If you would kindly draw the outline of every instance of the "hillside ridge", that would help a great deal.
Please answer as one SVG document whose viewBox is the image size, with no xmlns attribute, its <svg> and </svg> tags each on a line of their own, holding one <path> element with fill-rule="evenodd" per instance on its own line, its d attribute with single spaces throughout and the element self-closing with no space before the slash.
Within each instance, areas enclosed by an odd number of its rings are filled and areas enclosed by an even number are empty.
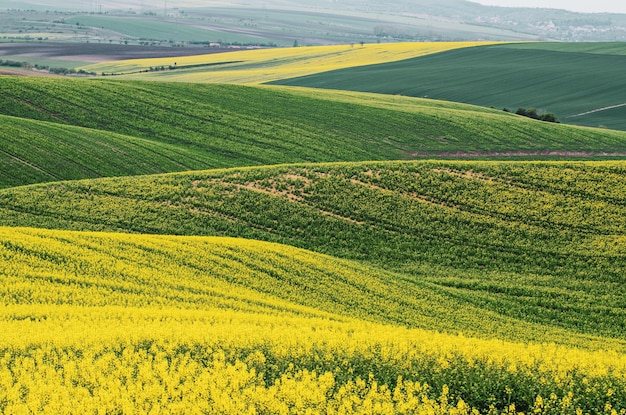
<svg viewBox="0 0 626 415">
<path fill-rule="evenodd" d="M 128 174 L 147 174 L 160 172 L 288 163 L 381 160 L 440 157 L 460 154 L 488 157 L 528 157 L 540 153 L 545 156 L 622 157 L 626 149 L 626 133 L 599 129 L 587 129 L 538 122 L 491 109 L 439 101 L 381 95 L 274 87 L 119 81 L 114 80 L 96 81 L 69 79 L 18 78 L 0 77 L 5 97 L 0 104 L 0 121 L 4 126 L 0 148 L 5 154 L 7 171 L 0 181 L 0 188 L 46 181 Z M 35 167 L 54 173 L 54 177 L 44 174 Z M 82 156 L 73 158 L 75 150 Z"/>
</svg>

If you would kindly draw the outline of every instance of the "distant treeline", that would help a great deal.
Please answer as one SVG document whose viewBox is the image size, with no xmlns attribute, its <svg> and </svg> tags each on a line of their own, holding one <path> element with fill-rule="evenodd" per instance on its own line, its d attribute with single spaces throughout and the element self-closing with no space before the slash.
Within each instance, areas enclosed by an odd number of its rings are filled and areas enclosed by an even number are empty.
<svg viewBox="0 0 626 415">
<path fill-rule="evenodd" d="M 94 72 L 88 72 L 82 69 L 78 70 L 71 68 L 56 68 L 44 67 L 37 65 L 36 64 L 36 69 L 38 69 L 47 70 L 49 73 L 65 75 L 98 75 Z"/>
<path fill-rule="evenodd" d="M 0 66 L 16 67 L 20 67 L 20 68 L 29 66 L 30 65 L 28 62 L 24 62 L 9 60 L 0 60 Z"/>
<path fill-rule="evenodd" d="M 28 62 L 15 61 L 11 60 L 0 60 L 0 66 L 14 67 L 26 69 L 30 70 L 33 69 L 47 71 L 54 74 L 69 75 L 96 75 L 96 73 L 84 71 L 83 69 L 78 70 L 71 68 L 58 68 L 41 65 L 36 64 L 34 65 Z"/>
</svg>

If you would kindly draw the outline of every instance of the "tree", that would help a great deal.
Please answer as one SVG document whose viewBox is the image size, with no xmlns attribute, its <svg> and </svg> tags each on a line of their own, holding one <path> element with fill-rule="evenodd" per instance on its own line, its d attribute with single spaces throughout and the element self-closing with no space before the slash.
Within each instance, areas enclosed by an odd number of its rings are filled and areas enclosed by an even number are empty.
<svg viewBox="0 0 626 415">
<path fill-rule="evenodd" d="M 541 115 L 541 120 L 543 121 L 555 123 L 560 123 L 560 122 L 554 113 L 545 113 Z"/>
<path fill-rule="evenodd" d="M 519 108 L 516 112 L 516 114 L 524 116 L 535 119 L 539 119 L 539 116 L 536 109 L 534 108 L 524 109 L 526 108 Z"/>
<path fill-rule="evenodd" d="M 554 113 L 545 113 L 539 114 L 535 108 L 528 108 L 530 109 L 522 108 L 518 108 L 515 114 L 538 120 L 555 123 L 560 123 L 560 122 Z M 509 111 L 505 107 L 504 111 Z"/>
</svg>

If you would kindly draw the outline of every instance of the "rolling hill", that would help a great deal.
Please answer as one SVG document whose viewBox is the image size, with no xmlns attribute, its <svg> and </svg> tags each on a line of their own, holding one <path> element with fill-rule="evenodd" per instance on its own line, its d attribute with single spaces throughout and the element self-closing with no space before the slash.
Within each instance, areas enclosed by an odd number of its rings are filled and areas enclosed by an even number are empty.
<svg viewBox="0 0 626 415">
<path fill-rule="evenodd" d="M 47 181 L 256 165 L 303 162 L 386 160 L 434 157 L 469 156 L 477 157 L 530 156 L 558 157 L 564 155 L 583 157 L 608 155 L 618 157 L 626 155 L 626 133 L 543 123 L 495 110 L 439 101 L 380 95 L 275 87 L 122 81 L 114 80 L 90 81 L 86 80 L 16 77 L 0 77 L 4 98 L 0 103 L 1 149 L 5 168 L 0 187 L 14 186 Z"/>
<path fill-rule="evenodd" d="M 625 130 L 626 98 L 626 78 L 623 69 L 626 59 L 626 49 L 620 43 L 605 43 L 589 44 L 521 43 L 523 44 L 491 45 L 468 49 L 459 49 L 397 62 L 320 73 L 294 79 L 273 81 L 274 84 L 361 91 L 429 98 L 469 103 L 489 107 L 508 108 L 514 111 L 519 107 L 534 108 L 555 113 L 562 122 L 574 124 Z"/>
<path fill-rule="evenodd" d="M 219 235 L 277 242 L 350 260 L 357 260 L 398 273 L 414 281 L 427 281 L 452 298 L 508 317 L 563 328 L 575 333 L 624 339 L 623 277 L 624 187 L 624 162 L 440 162 L 397 162 L 295 165 L 67 182 L 7 189 L 0 192 L 0 221 L 1 225 L 159 234 L 198 235 Z M 526 334 L 537 340 L 545 338 L 543 334 Z"/>
<path fill-rule="evenodd" d="M 39 121 L 15 117 L 0 115 L 0 187 L 8 187 L 43 182 L 101 177 L 134 175 L 198 169 L 207 166 L 209 157 L 189 151 L 182 147 L 145 139 L 98 130 L 63 124 Z"/>
<path fill-rule="evenodd" d="M 2 366 L 0 408 L 4 413 L 34 408 L 41 414 L 107 408 L 112 411 L 155 410 L 181 411 L 192 405 L 207 413 L 276 412 L 353 413 L 375 403 L 393 413 L 431 411 L 453 414 L 487 413 L 494 410 L 525 413 L 556 409 L 593 413 L 608 406 L 620 410 L 626 407 L 624 315 L 624 161 L 566 162 L 412 161 L 287 165 L 61 182 L 0 190 L 0 278 L 3 282 L 0 309 L 0 351 Z"/>
<path fill-rule="evenodd" d="M 625 359 L 614 352 L 588 350 L 553 345 L 473 339 L 460 334 L 443 334 L 432 330 L 462 325 L 473 330 L 505 328 L 520 337 L 537 332 L 584 347 L 620 347 L 620 342 L 574 334 L 557 328 L 506 318 L 474 308 L 435 288 L 436 284 L 405 279 L 364 265 L 281 245 L 242 239 L 158 236 L 40 230 L 29 228 L 0 228 L 0 248 L 3 303 L 0 307 L 0 343 L 2 347 L 1 410 L 8 413 L 35 407 L 38 413 L 63 413 L 101 408 L 125 412 L 133 409 L 185 411 L 192 405 L 205 412 L 230 414 L 259 410 L 296 413 L 340 411 L 351 414 L 375 402 L 397 412 L 425 410 L 459 414 L 503 408 L 529 411 L 553 407 L 591 411 L 600 404 L 623 408 Z M 405 327 L 431 325 L 429 331 Z"/>
<path fill-rule="evenodd" d="M 521 339 L 539 330 L 556 342 L 566 335 L 567 331 L 521 320 L 513 320 L 456 299 L 429 282 L 410 280 L 398 274 L 363 264 L 284 245 L 237 238 L 213 237 L 197 237 L 56 231 L 15 227 L 2 229 L 2 253 L 10 265 L 2 274 L 11 283 L 3 286 L 2 294 L 7 304 L 21 305 L 31 304 L 103 307 L 157 308 L 164 307 L 196 311 L 219 309 L 266 315 L 328 319 L 346 322 L 357 320 L 383 324 L 443 331 L 471 333 L 486 338 L 491 337 Z M 572 339 L 593 349 L 598 347 L 595 336 L 574 335 Z M 480 312 L 489 316 L 488 320 L 468 319 Z M 626 347 L 626 342 L 619 340 L 614 342 L 616 347 Z"/>
</svg>

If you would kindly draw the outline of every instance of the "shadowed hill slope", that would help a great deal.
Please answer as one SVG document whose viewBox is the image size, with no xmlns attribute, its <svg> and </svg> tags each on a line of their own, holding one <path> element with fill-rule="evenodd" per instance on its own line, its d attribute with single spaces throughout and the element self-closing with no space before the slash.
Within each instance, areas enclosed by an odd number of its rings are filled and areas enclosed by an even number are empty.
<svg viewBox="0 0 626 415">
<path fill-rule="evenodd" d="M 0 115 L 0 188 L 52 181 L 117 176 L 125 176 L 198 169 L 210 165 L 210 157 L 200 152 L 192 152 L 180 146 L 105 131 L 54 123 Z"/>
</svg>

